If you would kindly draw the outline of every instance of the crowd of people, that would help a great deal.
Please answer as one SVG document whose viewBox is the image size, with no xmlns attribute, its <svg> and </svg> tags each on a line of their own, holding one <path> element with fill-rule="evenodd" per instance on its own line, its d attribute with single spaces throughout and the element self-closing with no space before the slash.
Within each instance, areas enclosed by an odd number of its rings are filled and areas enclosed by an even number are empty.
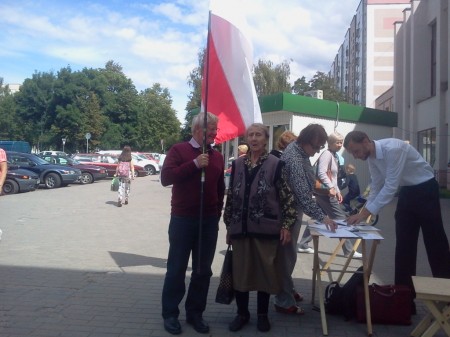
<svg viewBox="0 0 450 337">
<path fill-rule="evenodd" d="M 399 197 L 395 218 L 397 241 L 395 256 L 395 283 L 412 287 L 411 276 L 415 275 L 418 234 L 422 230 L 433 276 L 450 278 L 450 255 L 448 242 L 443 226 L 440 209 L 438 187 L 431 167 L 411 145 L 397 139 L 371 140 L 364 132 L 352 131 L 345 138 L 337 132 L 328 135 L 321 124 L 309 124 L 297 136 L 288 130 L 278 138 L 277 149 L 268 152 L 269 132 L 263 124 L 256 123 L 247 128 L 245 135 L 246 146 L 241 146 L 239 155 L 232 163 L 227 172 L 230 176 L 228 189 L 224 183 L 223 155 L 212 147 L 217 132 L 218 118 L 210 113 L 200 113 L 192 121 L 192 137 L 189 141 L 175 145 L 169 150 L 161 172 L 161 183 L 165 186 L 172 185 L 171 217 L 168 229 L 169 241 L 167 268 L 162 295 L 162 312 L 165 330 L 172 334 L 182 334 L 179 306 L 185 296 L 186 321 L 199 333 L 208 333 L 211 329 L 203 317 L 206 306 L 218 233 L 219 221 L 222 215 L 226 228 L 225 242 L 233 249 L 233 285 L 236 303 L 236 315 L 227 326 L 232 333 L 240 330 L 252 319 L 249 308 L 250 292 L 256 292 L 256 327 L 261 332 L 270 331 L 269 311 L 271 295 L 275 311 L 285 314 L 305 314 L 299 303 L 304 297 L 295 288 L 292 276 L 297 260 L 298 244 L 303 214 L 326 225 L 333 232 L 338 226 L 334 220 L 346 219 L 349 224 L 356 224 L 377 213 L 398 193 Z M 348 216 L 343 211 L 360 192 L 354 164 L 347 164 L 345 171 L 348 193 L 344 196 L 338 185 L 340 164 L 337 153 L 343 147 L 356 159 L 367 160 L 371 176 L 371 187 L 366 206 L 356 215 Z M 314 185 L 318 177 L 327 188 L 327 194 L 315 194 Z M 185 278 L 190 258 L 192 259 L 192 272 L 186 296 Z M 316 171 L 311 164 L 311 158 L 321 152 Z M 345 256 L 354 247 L 349 240 L 343 247 Z M 207 128 L 203 127 L 206 118 Z"/>
</svg>

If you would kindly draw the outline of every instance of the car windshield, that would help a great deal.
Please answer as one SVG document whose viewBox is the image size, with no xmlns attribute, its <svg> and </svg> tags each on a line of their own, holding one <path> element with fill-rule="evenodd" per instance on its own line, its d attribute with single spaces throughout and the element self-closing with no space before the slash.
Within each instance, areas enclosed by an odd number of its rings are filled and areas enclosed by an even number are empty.
<svg viewBox="0 0 450 337">
<path fill-rule="evenodd" d="M 33 155 L 32 158 L 33 162 L 34 162 L 39 165 L 47 165 L 50 163 L 48 162 L 42 158 L 38 157 L 37 155 Z"/>
</svg>

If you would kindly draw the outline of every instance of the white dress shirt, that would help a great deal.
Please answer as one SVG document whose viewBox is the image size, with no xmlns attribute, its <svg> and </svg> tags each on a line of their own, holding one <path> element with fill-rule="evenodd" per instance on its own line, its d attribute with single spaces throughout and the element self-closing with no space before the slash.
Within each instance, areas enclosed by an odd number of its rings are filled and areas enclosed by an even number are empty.
<svg viewBox="0 0 450 337">
<path fill-rule="evenodd" d="M 424 159 L 416 149 L 409 144 L 399 139 L 391 138 L 374 141 L 375 147 L 375 158 L 369 157 L 367 161 L 369 166 L 372 181 L 370 187 L 370 191 L 366 208 L 373 214 L 378 214 L 379 210 L 392 201 L 397 191 L 399 186 L 414 186 L 434 178 L 434 172 L 431 166 Z"/>
</svg>

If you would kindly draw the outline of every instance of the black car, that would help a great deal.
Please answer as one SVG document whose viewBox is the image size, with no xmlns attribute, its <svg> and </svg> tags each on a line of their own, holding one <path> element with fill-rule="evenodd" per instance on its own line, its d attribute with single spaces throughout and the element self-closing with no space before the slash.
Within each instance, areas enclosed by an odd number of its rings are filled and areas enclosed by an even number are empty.
<svg viewBox="0 0 450 337">
<path fill-rule="evenodd" d="M 34 154 L 6 151 L 8 163 L 19 167 L 20 168 L 32 171 L 39 175 L 40 183 L 45 185 L 46 188 L 50 189 L 68 185 L 77 181 L 81 175 L 81 171 L 78 169 L 66 166 L 49 164 L 48 162 Z"/>
<path fill-rule="evenodd" d="M 56 155 L 38 155 L 49 163 L 55 164 L 73 167 L 81 170 L 82 174 L 81 178 L 78 182 L 82 184 L 88 184 L 98 180 L 106 178 L 108 175 L 106 169 L 102 167 L 93 165 L 85 165 L 74 159 L 66 156 Z"/>
<path fill-rule="evenodd" d="M 2 188 L 3 194 L 12 194 L 33 191 L 38 188 L 40 181 L 39 176 L 35 173 L 31 171 L 11 166 L 8 166 L 8 169 L 5 181 Z"/>
</svg>

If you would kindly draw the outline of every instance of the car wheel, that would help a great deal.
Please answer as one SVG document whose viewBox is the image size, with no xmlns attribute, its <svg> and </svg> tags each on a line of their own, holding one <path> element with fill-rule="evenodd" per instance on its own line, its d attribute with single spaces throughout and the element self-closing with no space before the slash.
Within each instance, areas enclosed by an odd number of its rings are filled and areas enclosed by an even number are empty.
<svg viewBox="0 0 450 337">
<path fill-rule="evenodd" d="M 151 165 L 147 165 L 146 167 L 145 165 L 145 170 L 146 170 L 148 175 L 154 175 L 156 173 L 156 169 Z"/>
<path fill-rule="evenodd" d="M 45 176 L 44 181 L 45 185 L 47 189 L 57 188 L 61 186 L 61 180 L 59 176 L 55 173 L 50 173 Z"/>
<path fill-rule="evenodd" d="M 6 194 L 14 194 L 19 192 L 19 187 L 18 183 L 12 180 L 6 179 L 3 186 L 3 193 Z"/>
<path fill-rule="evenodd" d="M 80 180 L 81 184 L 89 184 L 94 182 L 94 178 L 93 178 L 92 174 L 91 174 L 87 172 L 83 172 Z"/>
</svg>

